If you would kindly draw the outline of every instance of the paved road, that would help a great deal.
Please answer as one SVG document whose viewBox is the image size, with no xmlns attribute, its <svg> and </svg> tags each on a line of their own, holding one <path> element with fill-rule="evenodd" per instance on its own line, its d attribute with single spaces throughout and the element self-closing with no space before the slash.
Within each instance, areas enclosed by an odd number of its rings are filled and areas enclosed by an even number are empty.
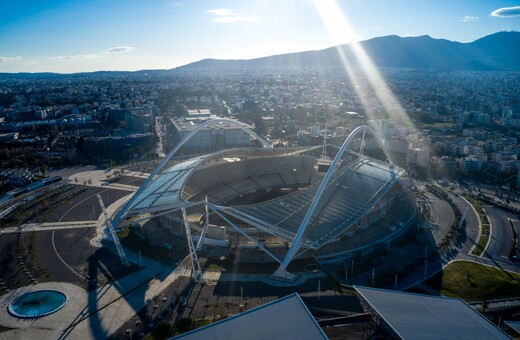
<svg viewBox="0 0 520 340">
<path fill-rule="evenodd" d="M 468 254 L 474 246 L 478 240 L 480 235 L 480 219 L 474 208 L 465 200 L 461 196 L 450 195 L 450 197 L 463 215 L 469 205 L 465 218 L 466 222 L 460 237 L 458 237 L 454 244 L 446 253 L 442 258 L 431 260 L 417 268 L 406 277 L 401 277 L 397 276 L 397 282 L 388 285 L 386 289 L 393 289 L 404 290 L 414 286 L 427 278 L 432 276 L 441 270 L 451 261 L 459 259 L 475 260 L 480 258 Z M 448 203 L 438 199 L 430 194 L 426 195 L 433 201 L 430 206 L 432 218 L 435 218 L 439 227 L 435 229 L 433 234 L 438 243 L 442 238 L 441 232 L 448 232 L 442 225 L 446 225 L 450 226 L 454 219 L 452 210 Z M 424 188 L 423 183 L 418 183 L 418 187 Z M 507 265 L 514 269 L 512 262 Z M 489 263 L 493 263 L 493 260 L 488 260 Z M 481 260 L 486 262 L 486 259 Z"/>
<path fill-rule="evenodd" d="M 398 278 L 397 287 L 398 290 L 404 290 L 421 282 L 425 277 L 427 278 L 437 273 L 450 263 L 454 261 L 463 260 L 467 260 L 513 272 L 519 272 L 520 268 L 520 263 L 514 262 L 507 258 L 512 243 L 513 233 L 508 219 L 512 220 L 517 232 L 517 240 L 520 229 L 520 217 L 502 209 L 493 207 L 486 207 L 484 208 L 490 219 L 492 231 L 492 236 L 487 249 L 483 257 L 473 255 L 469 253 L 471 249 L 479 237 L 479 218 L 475 210 L 470 208 L 466 215 L 466 224 L 464 228 L 466 233 L 464 242 L 451 248 L 443 258 L 428 262 L 427 267 L 422 267 L 405 278 Z M 458 206 L 463 214 L 468 204 L 463 198 L 450 195 L 454 203 Z M 395 285 L 391 285 L 386 288 L 393 289 Z"/>
<path fill-rule="evenodd" d="M 507 259 L 512 246 L 513 234 L 508 218 L 514 219 L 516 217 L 510 213 L 498 208 L 492 207 L 485 207 L 484 209 L 489 218 L 491 225 L 490 241 L 485 253 L 485 257 L 499 261 L 503 259 Z"/>
<path fill-rule="evenodd" d="M 455 220 L 455 217 L 452 209 L 450 205 L 445 201 L 432 194 L 427 193 L 427 197 L 431 200 L 430 209 L 431 222 L 437 226 L 437 227 L 432 230 L 432 233 L 436 240 L 442 240 L 449 231 L 449 229 Z"/>
<path fill-rule="evenodd" d="M 465 209 L 469 207 L 466 213 L 465 218 L 465 224 L 464 228 L 465 236 L 464 242 L 460 251 L 462 253 L 470 253 L 473 248 L 478 242 L 480 235 L 481 226 L 481 222 L 479 217 L 473 206 L 468 202 L 459 196 L 449 195 L 454 203 L 459 209 L 462 215 L 467 210 Z"/>
<path fill-rule="evenodd" d="M 464 220 L 465 220 L 464 228 L 462 232 L 462 236 L 457 240 L 455 245 L 461 253 L 470 253 L 472 249 L 478 241 L 480 236 L 481 224 L 480 219 L 476 211 L 472 205 L 462 197 L 448 193 L 452 201 L 457 207 L 462 215 L 466 212 Z M 444 217 L 435 217 L 441 221 L 442 221 L 444 225 L 451 226 L 455 218 L 454 219 L 453 211 L 448 203 L 435 197 L 429 193 L 426 195 L 432 200 L 431 209 L 438 215 L 444 215 Z"/>
<path fill-rule="evenodd" d="M 513 255 L 517 257 L 517 259 L 520 259 L 520 217 L 518 216 L 513 217 L 511 220 L 515 229 L 516 235 L 516 246 L 515 251 Z"/>
</svg>

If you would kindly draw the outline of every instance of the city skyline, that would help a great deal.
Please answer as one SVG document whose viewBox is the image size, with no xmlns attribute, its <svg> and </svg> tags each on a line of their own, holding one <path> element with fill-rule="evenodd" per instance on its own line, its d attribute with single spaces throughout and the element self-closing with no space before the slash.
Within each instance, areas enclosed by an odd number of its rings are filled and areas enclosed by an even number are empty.
<svg viewBox="0 0 520 340">
<path fill-rule="evenodd" d="M 309 50 L 317 50 L 336 45 L 388 35 L 411 36 L 429 35 L 433 37 L 463 42 L 470 42 L 498 31 L 520 29 L 520 7 L 509 1 L 458 1 L 454 4 L 447 1 L 430 1 L 414 2 L 413 6 L 407 0 L 362 2 L 352 1 L 267 1 L 248 3 L 233 1 L 172 1 L 160 0 L 147 2 L 139 1 L 57 1 L 40 2 L 26 1 L 3 3 L 0 18 L 0 72 L 51 72 L 66 73 L 115 70 L 170 69 L 206 58 L 227 59 L 246 59 Z"/>
</svg>

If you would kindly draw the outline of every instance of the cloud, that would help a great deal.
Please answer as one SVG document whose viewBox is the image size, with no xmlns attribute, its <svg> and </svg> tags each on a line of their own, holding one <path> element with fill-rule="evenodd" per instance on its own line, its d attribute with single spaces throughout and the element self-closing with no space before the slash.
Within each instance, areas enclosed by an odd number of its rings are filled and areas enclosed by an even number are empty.
<svg viewBox="0 0 520 340">
<path fill-rule="evenodd" d="M 21 59 L 22 58 L 18 56 L 16 57 L 0 57 L 0 63 L 4 63 L 16 61 Z"/>
<path fill-rule="evenodd" d="M 112 47 L 114 48 L 110 48 L 105 51 L 105 54 L 118 55 L 130 52 L 131 51 L 135 48 L 133 47 Z"/>
<path fill-rule="evenodd" d="M 260 20 L 261 18 L 257 16 L 245 15 L 242 13 L 235 12 L 229 9 L 225 8 L 218 9 L 208 10 L 207 13 L 215 15 L 217 17 L 212 19 L 213 22 L 220 23 L 248 22 L 254 22 Z"/>
<path fill-rule="evenodd" d="M 119 55 L 130 52 L 135 48 L 133 47 L 115 47 L 107 49 L 103 52 L 96 53 L 90 54 L 68 55 L 65 55 L 53 57 L 50 59 L 61 60 L 71 60 L 86 59 L 84 60 L 101 58 L 106 55 Z"/>
<path fill-rule="evenodd" d="M 513 6 L 515 7 L 510 7 L 500 8 L 492 12 L 490 15 L 496 17 L 507 17 L 520 16 L 520 6 Z"/>
<path fill-rule="evenodd" d="M 108 49 L 103 52 L 91 54 L 68 55 L 52 57 L 51 59 L 66 60 L 89 59 L 94 59 L 103 57 L 105 55 L 119 55 L 130 52 L 135 48 L 133 47 L 114 47 Z"/>
<path fill-rule="evenodd" d="M 467 22 L 478 21 L 480 20 L 478 16 L 465 16 L 460 20 L 463 22 Z"/>
<path fill-rule="evenodd" d="M 222 8 L 218 9 L 208 10 L 207 13 L 213 14 L 217 16 L 228 16 L 237 15 L 230 10 L 230 9 L 225 8 Z"/>
<path fill-rule="evenodd" d="M 83 59 L 93 59 L 101 57 L 99 54 L 85 54 L 83 55 L 79 55 L 65 56 L 61 56 L 53 57 L 52 59 L 64 60 Z"/>
</svg>

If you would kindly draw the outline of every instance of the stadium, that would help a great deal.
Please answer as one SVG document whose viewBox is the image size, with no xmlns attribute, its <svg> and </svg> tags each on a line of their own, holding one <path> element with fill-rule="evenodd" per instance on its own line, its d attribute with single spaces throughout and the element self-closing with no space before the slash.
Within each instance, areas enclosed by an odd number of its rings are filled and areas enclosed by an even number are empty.
<svg viewBox="0 0 520 340">
<path fill-rule="evenodd" d="M 114 216 L 113 224 L 117 226 L 135 225 L 151 219 L 174 234 L 185 237 L 191 256 L 194 277 L 200 279 L 202 274 L 197 254 L 209 248 L 215 257 L 232 253 L 237 261 L 256 263 L 273 262 L 279 265 L 271 277 L 291 281 L 296 277 L 287 271 L 287 266 L 296 259 L 312 259 L 329 268 L 341 268 L 353 256 L 365 256 L 403 236 L 416 219 L 415 204 L 407 189 L 410 182 L 403 170 L 396 166 L 374 131 L 368 125 L 355 128 L 339 148 L 330 146 L 310 147 L 273 148 L 244 124 L 232 119 L 221 118 L 205 122 L 185 136 L 158 165 L 139 189 Z M 201 129 L 223 123 L 234 124 L 259 142 L 262 146 L 227 149 L 188 159 L 173 159 L 174 154 Z"/>
</svg>

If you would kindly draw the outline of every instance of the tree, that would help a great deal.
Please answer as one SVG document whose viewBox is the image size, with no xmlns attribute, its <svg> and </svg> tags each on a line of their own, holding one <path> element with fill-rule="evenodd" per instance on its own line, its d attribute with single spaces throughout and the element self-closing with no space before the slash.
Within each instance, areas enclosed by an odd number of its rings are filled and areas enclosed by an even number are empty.
<svg viewBox="0 0 520 340">
<path fill-rule="evenodd" d="M 255 127 L 255 131 L 257 134 L 262 136 L 266 134 L 267 132 L 267 126 L 265 122 L 260 115 L 257 115 L 253 120 Z"/>
<path fill-rule="evenodd" d="M 40 170 L 43 176 L 45 177 L 47 174 L 48 169 L 48 165 L 44 163 L 42 163 L 40 167 Z"/>
</svg>

